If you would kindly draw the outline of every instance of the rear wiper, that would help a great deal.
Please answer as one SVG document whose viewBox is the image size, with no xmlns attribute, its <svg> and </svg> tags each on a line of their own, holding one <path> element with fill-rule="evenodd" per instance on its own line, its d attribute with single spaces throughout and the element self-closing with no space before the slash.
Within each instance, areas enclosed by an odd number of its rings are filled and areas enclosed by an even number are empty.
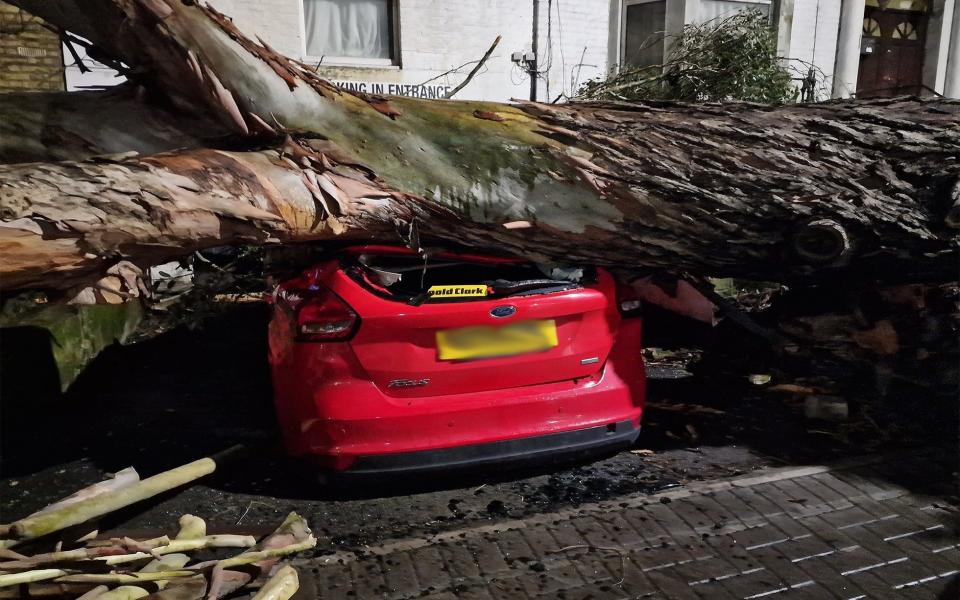
<svg viewBox="0 0 960 600">
<path fill-rule="evenodd" d="M 548 279 L 534 279 L 536 280 L 514 281 L 498 280 L 488 284 L 495 295 L 515 295 L 527 292 L 538 291 L 538 292 L 555 291 L 561 291 L 574 288 L 579 287 L 579 284 L 568 281 Z"/>
</svg>

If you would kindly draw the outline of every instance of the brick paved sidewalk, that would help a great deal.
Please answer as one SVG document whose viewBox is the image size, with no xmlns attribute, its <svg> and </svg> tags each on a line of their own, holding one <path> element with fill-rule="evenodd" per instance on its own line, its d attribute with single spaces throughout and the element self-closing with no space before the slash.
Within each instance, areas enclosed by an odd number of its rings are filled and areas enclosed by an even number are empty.
<svg viewBox="0 0 960 600">
<path fill-rule="evenodd" d="M 616 503 L 607 503 L 372 547 L 362 557 L 348 552 L 299 562 L 303 598 L 484 599 L 560 598 L 565 600 L 646 598 L 675 600 L 704 598 L 775 599 L 957 598 L 956 587 L 960 571 L 960 515 L 956 507 L 890 482 L 906 480 L 913 471 L 929 472 L 930 455 L 913 455 L 894 461 L 879 459 L 829 467 L 805 467 L 763 470 L 746 477 L 693 486 Z"/>
</svg>

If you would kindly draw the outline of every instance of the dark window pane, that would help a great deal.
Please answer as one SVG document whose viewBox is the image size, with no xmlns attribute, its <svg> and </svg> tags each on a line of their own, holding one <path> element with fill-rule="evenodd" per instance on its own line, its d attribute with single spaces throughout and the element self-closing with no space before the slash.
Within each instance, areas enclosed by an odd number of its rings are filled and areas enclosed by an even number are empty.
<svg viewBox="0 0 960 600">
<path fill-rule="evenodd" d="M 663 32 L 665 28 L 665 18 L 666 4 L 665 0 L 630 5 L 626 7 L 624 52 L 624 64 L 642 67 L 662 64 L 664 56 Z"/>
</svg>

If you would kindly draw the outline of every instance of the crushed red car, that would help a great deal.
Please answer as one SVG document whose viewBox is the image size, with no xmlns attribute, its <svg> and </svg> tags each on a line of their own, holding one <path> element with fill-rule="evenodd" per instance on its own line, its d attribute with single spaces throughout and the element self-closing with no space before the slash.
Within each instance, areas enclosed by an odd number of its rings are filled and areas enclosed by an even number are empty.
<svg viewBox="0 0 960 600">
<path fill-rule="evenodd" d="M 357 473 L 383 473 L 445 469 L 522 459 L 575 456 L 627 447 L 637 439 L 645 397 L 645 376 L 641 353 L 640 304 L 603 269 L 545 267 L 517 260 L 450 252 L 422 256 L 404 247 L 362 246 L 346 250 L 276 288 L 269 339 L 275 403 L 286 446 L 291 454 L 314 457 L 324 469 Z"/>
</svg>

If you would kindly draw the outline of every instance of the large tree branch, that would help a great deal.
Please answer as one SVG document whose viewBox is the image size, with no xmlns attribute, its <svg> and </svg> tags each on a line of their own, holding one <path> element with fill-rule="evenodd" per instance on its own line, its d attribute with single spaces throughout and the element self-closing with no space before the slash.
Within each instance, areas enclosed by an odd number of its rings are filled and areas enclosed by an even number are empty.
<svg viewBox="0 0 960 600">
<path fill-rule="evenodd" d="M 29 288 L 69 288 L 95 279 L 121 259 L 129 258 L 143 265 L 153 264 L 206 247 L 230 243 L 236 244 L 329 239 L 336 234 L 375 235 L 393 218 L 410 219 L 400 203 L 384 203 L 385 194 L 344 169 L 309 169 L 274 151 L 234 153 L 216 150 L 198 150 L 119 161 L 104 159 L 53 164 L 26 164 L 0 167 L 0 204 L 3 218 L 0 222 L 0 252 L 4 257 L 0 276 L 4 289 Z M 324 197 L 322 188 L 339 181 L 341 186 L 357 191 L 354 201 L 340 205 Z"/>
<path fill-rule="evenodd" d="M 97 155 L 126 153 L 153 154 L 183 148 L 195 148 L 227 143 L 231 132 L 207 119 L 200 119 L 188 114 L 177 115 L 163 105 L 163 99 L 152 97 L 142 88 L 132 85 L 124 85 L 105 91 L 0 94 L 0 163 L 17 163 L 70 160 L 83 160 Z"/>
<path fill-rule="evenodd" d="M 951 377 L 947 364 L 956 364 L 952 324 L 913 308 L 915 319 L 901 319 L 898 301 L 880 302 L 862 288 L 898 280 L 955 281 L 960 203 L 960 102 L 914 98 L 785 106 L 646 104 L 505 104 L 384 98 L 340 90 L 304 66 L 241 34 L 227 17 L 189 0 L 13 0 L 21 6 L 91 41 L 98 49 L 128 67 L 131 84 L 119 92 L 62 96 L 0 96 L 0 160 L 15 164 L 0 167 L 0 288 L 66 289 L 100 280 L 101 296 L 117 301 L 138 271 L 126 261 L 145 266 L 211 245 L 368 237 L 420 245 L 453 242 L 560 263 L 586 263 L 618 267 L 621 273 L 643 267 L 799 283 L 841 279 L 828 293 L 811 289 L 798 300 L 803 318 L 779 332 L 813 351 L 787 351 L 785 363 L 809 365 L 822 358 L 831 374 L 870 363 L 907 344 L 919 329 L 934 332 L 901 354 L 914 371 Z M 930 304 L 949 306 L 952 291 L 933 288 Z M 96 156 L 133 151 L 137 156 Z"/>
<path fill-rule="evenodd" d="M 155 93 L 164 93 L 178 109 L 199 118 L 210 115 L 250 146 L 277 149 L 250 155 L 286 161 L 282 174 L 270 160 L 247 161 L 240 152 L 234 155 L 251 177 L 267 183 L 280 174 L 301 182 L 297 193 L 327 207 L 316 209 L 336 220 L 331 232 L 357 228 L 408 229 L 413 214 L 429 214 L 418 225 L 425 238 L 465 243 L 550 260 L 667 268 L 709 274 L 783 280 L 809 279 L 857 268 L 871 275 L 910 275 L 890 268 L 907 265 L 920 277 L 953 277 L 955 230 L 943 227 L 960 171 L 960 102 L 912 99 L 785 106 L 745 105 L 495 104 L 377 97 L 343 91 L 320 79 L 313 70 L 245 37 L 227 18 L 209 8 L 170 0 L 90 0 L 115 35 L 87 31 L 93 41 L 135 68 Z M 24 178 L 39 186 L 43 180 L 22 169 L 49 170 L 37 166 L 0 171 L 0 200 L 18 196 Z M 97 197 L 62 184 L 47 195 L 59 193 L 94 206 Z M 311 239 L 317 232 L 299 230 L 280 237 L 268 226 L 259 239 Z M 100 226 L 120 240 L 134 223 L 121 220 Z M 11 265 L 4 286 L 40 283 L 36 276 L 21 277 Z M 202 203 L 218 201 L 216 196 L 198 192 L 192 199 L 193 210 L 213 210 Z M 218 243 L 248 242 L 250 231 L 235 236 L 228 227 Z M 129 257 L 143 246 L 122 243 L 108 250 Z M 351 174 L 340 179 L 316 178 L 332 169 Z M 341 221 L 338 210 L 355 211 L 355 222 Z M 26 205 L 15 213 L 39 224 Z M 184 165 L 174 163 L 165 168 L 176 174 Z M 37 2 L 18 0 L 27 9 Z"/>
</svg>

